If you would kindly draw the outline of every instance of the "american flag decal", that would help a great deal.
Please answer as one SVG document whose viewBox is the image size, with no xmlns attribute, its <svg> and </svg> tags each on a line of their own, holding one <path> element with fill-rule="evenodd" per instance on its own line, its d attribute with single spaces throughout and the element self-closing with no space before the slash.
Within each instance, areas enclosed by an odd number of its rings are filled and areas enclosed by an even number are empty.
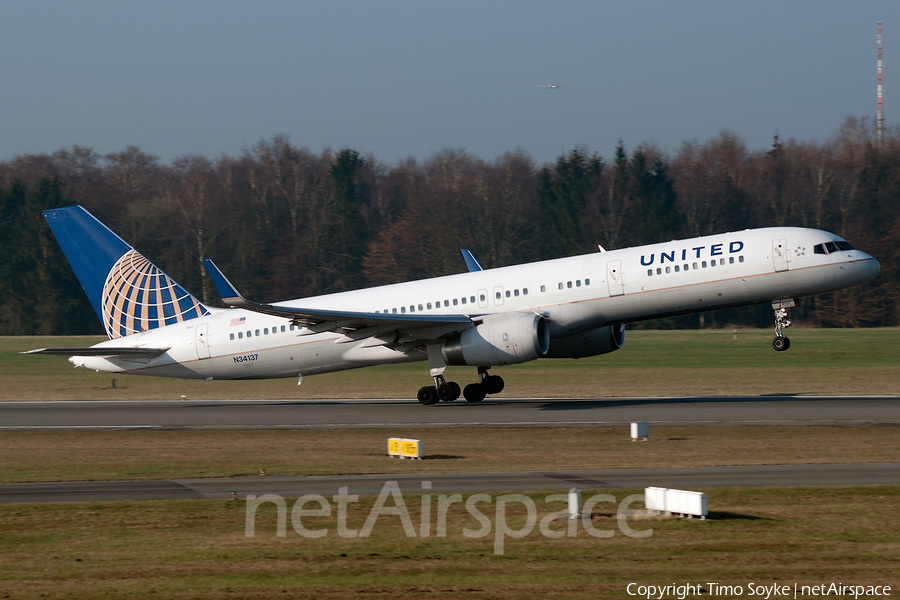
<svg viewBox="0 0 900 600">
<path fill-rule="evenodd" d="M 237 326 L 242 324 L 246 321 L 246 317 L 241 317 L 239 318 L 235 318 L 231 320 L 230 325 L 233 326 Z"/>
</svg>

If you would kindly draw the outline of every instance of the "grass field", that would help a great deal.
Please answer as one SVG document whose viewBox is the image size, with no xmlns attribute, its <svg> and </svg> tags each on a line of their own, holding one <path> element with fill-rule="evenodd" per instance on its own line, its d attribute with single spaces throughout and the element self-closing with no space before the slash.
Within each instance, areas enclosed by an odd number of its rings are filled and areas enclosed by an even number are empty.
<svg viewBox="0 0 900 600">
<path fill-rule="evenodd" d="M 295 533 L 290 522 L 284 539 L 276 536 L 274 505 L 262 505 L 256 516 L 256 536 L 245 538 L 245 504 L 241 501 L 159 501 L 23 505 L 0 505 L 0 598 L 195 598 L 200 599 L 253 598 L 510 598 L 521 599 L 627 597 L 627 584 L 699 584 L 708 592 L 710 582 L 741 587 L 747 597 L 749 583 L 891 585 L 893 595 L 900 586 L 900 523 L 895 517 L 900 508 L 900 485 L 848 488 L 708 488 L 710 522 L 672 520 L 632 522 L 634 530 L 653 529 L 650 537 L 635 539 L 622 534 L 609 514 L 614 504 L 602 504 L 593 524 L 598 530 L 613 530 L 613 537 L 596 539 L 580 528 L 575 538 L 550 539 L 535 531 L 520 539 L 505 538 L 503 555 L 494 554 L 495 533 L 479 539 L 464 538 L 462 529 L 478 530 L 482 525 L 458 503 L 447 512 L 447 537 L 435 537 L 433 515 L 431 537 L 406 537 L 398 516 L 380 516 L 368 538 L 342 538 L 337 535 L 335 517 L 305 517 L 304 526 L 327 530 L 325 537 L 310 540 Z M 375 500 L 366 495 L 348 509 L 348 528 L 361 528 Z M 511 502 L 505 519 L 512 530 L 524 527 L 524 505 Z M 545 494 L 529 494 L 539 509 L 538 519 L 565 506 L 545 503 Z M 421 524 L 420 496 L 404 496 L 413 524 Z M 496 527 L 493 504 L 482 504 L 480 509 Z M 642 490 L 614 490 L 617 501 Z"/>
<path fill-rule="evenodd" d="M 621 534 L 607 504 L 593 522 L 598 529 L 614 529 L 613 537 L 548 538 L 535 531 L 521 539 L 506 538 L 502 556 L 494 553 L 494 536 L 470 540 L 461 531 L 482 526 L 459 503 L 447 515 L 447 537 L 407 537 L 397 517 L 381 516 L 370 537 L 344 539 L 337 534 L 335 516 L 303 519 L 306 526 L 327 528 L 324 539 L 304 539 L 288 525 L 286 538 L 275 536 L 275 507 L 265 504 L 257 513 L 255 538 L 245 537 L 245 504 L 241 501 L 163 501 L 0 505 L 0 598 L 317 598 L 629 598 L 627 584 L 700 584 L 709 596 L 709 582 L 742 586 L 746 597 L 749 583 L 887 585 L 900 589 L 900 486 L 814 488 L 707 488 L 711 521 L 648 520 L 631 523 L 635 529 L 653 528 L 652 536 L 638 540 Z M 16 431 L 0 433 L 0 482 L 230 476 L 257 472 L 263 466 L 269 474 L 418 473 L 709 465 L 897 462 L 900 427 L 765 427 L 653 427 L 649 443 L 631 443 L 626 428 L 604 428 L 207 431 Z M 580 361 L 542 361 L 494 370 L 507 380 L 507 396 L 606 396 L 800 394 L 896 394 L 900 388 L 900 330 L 797 330 L 791 330 L 792 349 L 784 354 L 771 351 L 769 331 L 740 330 L 734 340 L 731 331 L 632 331 L 620 352 Z M 250 382 L 190 382 L 119 376 L 113 388 L 110 375 L 72 369 L 63 358 L 19 355 L 20 350 L 46 346 L 88 345 L 100 338 L 0 338 L 0 400 L 178 399 L 377 397 L 408 397 L 428 380 L 425 364 L 373 368 L 307 378 L 299 389 L 293 380 Z M 423 438 L 428 461 L 400 461 L 384 458 L 387 436 Z M 349 528 L 360 528 L 376 498 L 365 495 L 348 510 Z M 524 506 L 512 503 L 506 520 L 514 530 L 525 522 Z M 421 497 L 404 496 L 414 523 L 421 522 Z M 545 494 L 528 493 L 544 516 L 564 507 L 544 503 Z M 474 369 L 450 369 L 459 383 L 472 378 Z M 643 490 L 613 490 L 618 501 Z M 481 509 L 496 526 L 492 503 Z"/>
<path fill-rule="evenodd" d="M 769 464 L 812 464 L 898 461 L 900 428 L 894 427 L 653 427 L 651 442 L 631 443 L 627 426 L 620 427 L 499 429 L 303 430 L 168 430 L 80 431 L 9 431 L 0 433 L 0 482 L 216 477 L 254 474 L 264 467 L 268 474 L 317 475 L 325 474 L 486 472 L 645 467 L 679 467 Z M 413 461 L 386 458 L 386 443 L 389 436 L 410 437 L 423 440 L 427 460 Z"/>
<path fill-rule="evenodd" d="M 894 394 L 900 390 L 900 329 L 791 329 L 792 348 L 777 354 L 770 347 L 770 330 L 739 330 L 735 337 L 730 330 L 657 331 L 628 331 L 624 348 L 608 355 L 578 360 L 541 360 L 492 370 L 505 378 L 507 385 L 502 397 L 569 397 L 802 394 Z M 27 356 L 18 352 L 39 347 L 91 345 L 102 338 L 0 337 L 0 400 L 79 400 L 180 399 L 245 399 L 413 397 L 417 388 L 430 382 L 425 363 L 376 367 L 309 377 L 298 387 L 293 379 L 257 381 L 188 381 L 128 376 L 114 376 L 72 368 L 63 357 Z M 448 374 L 462 384 L 475 379 L 474 368 L 450 367 Z"/>
</svg>

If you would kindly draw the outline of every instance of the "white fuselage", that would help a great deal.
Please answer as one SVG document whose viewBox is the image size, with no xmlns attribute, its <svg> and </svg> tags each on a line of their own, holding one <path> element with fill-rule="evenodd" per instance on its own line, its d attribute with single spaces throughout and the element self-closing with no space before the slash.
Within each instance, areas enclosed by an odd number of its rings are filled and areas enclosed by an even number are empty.
<svg viewBox="0 0 900 600">
<path fill-rule="evenodd" d="M 878 262 L 858 249 L 817 255 L 813 246 L 840 238 L 824 231 L 799 228 L 765 228 L 689 239 L 435 278 L 284 302 L 279 305 L 336 311 L 473 315 L 518 312 L 536 312 L 549 318 L 551 339 L 560 338 L 608 325 L 824 293 L 846 288 L 871 278 L 878 270 Z M 142 346 L 171 349 L 153 360 L 73 356 L 70 361 L 77 366 L 98 370 L 170 377 L 228 379 L 292 377 L 380 364 L 426 360 L 426 353 L 392 347 L 377 338 L 354 339 L 334 332 L 313 334 L 283 318 L 240 309 L 213 309 L 207 316 L 102 343 L 97 346 Z"/>
</svg>

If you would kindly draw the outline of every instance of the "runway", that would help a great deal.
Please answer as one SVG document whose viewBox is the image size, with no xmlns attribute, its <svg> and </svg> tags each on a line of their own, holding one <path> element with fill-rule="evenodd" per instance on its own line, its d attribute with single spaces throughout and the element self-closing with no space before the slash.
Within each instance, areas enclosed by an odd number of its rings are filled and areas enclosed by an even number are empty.
<svg viewBox="0 0 900 600">
<path fill-rule="evenodd" d="M 432 484 L 427 493 L 437 494 L 547 490 L 551 492 L 564 492 L 574 487 L 584 490 L 638 488 L 650 486 L 693 489 L 726 486 L 810 486 L 900 484 L 900 463 L 875 463 L 869 464 L 742 466 L 734 467 L 653 468 L 582 470 L 552 472 L 520 472 L 396 475 L 298 476 L 245 476 L 229 478 L 123 481 L 0 484 L 0 503 L 99 501 L 165 499 L 230 499 L 234 491 L 241 500 L 248 495 L 276 494 L 286 498 L 314 494 L 332 497 L 344 486 L 349 494 L 378 494 L 386 481 L 397 481 L 403 493 L 422 494 L 424 481 Z"/>
<path fill-rule="evenodd" d="M 344 400 L 292 400 L 72 402 L 0 402 L 0 430 L 104 428 L 202 428 L 225 429 L 251 428 L 387 428 L 400 426 L 429 427 L 555 427 L 616 425 L 639 421 L 660 425 L 848 425 L 856 426 L 900 425 L 900 396 L 850 397 L 765 396 L 755 397 L 609 398 L 530 399 L 526 398 L 500 398 L 476 404 L 459 401 L 424 407 L 413 400 L 388 399 Z"/>
</svg>

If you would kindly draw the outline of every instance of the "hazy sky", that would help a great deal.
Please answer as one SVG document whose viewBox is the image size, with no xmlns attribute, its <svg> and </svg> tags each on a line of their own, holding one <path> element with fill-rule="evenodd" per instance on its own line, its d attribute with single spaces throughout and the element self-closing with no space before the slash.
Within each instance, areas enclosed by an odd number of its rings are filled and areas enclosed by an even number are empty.
<svg viewBox="0 0 900 600">
<path fill-rule="evenodd" d="M 410 155 L 423 160 L 446 148 L 461 148 L 489 161 L 520 147 L 541 163 L 580 143 L 608 158 L 621 137 L 629 150 L 645 140 L 672 152 L 688 139 L 707 141 L 725 127 L 739 134 L 752 150 L 769 146 L 775 129 L 785 138 L 825 141 L 847 116 L 875 116 L 876 23 L 885 23 L 885 123 L 895 125 L 900 99 L 900 5 L 899 1 L 534 1 L 222 1 L 0 1 L 0 159 L 80 145 L 108 154 L 133 144 L 167 162 L 183 154 L 236 155 L 261 139 L 281 134 L 314 152 L 349 147 L 391 164 Z"/>
</svg>

